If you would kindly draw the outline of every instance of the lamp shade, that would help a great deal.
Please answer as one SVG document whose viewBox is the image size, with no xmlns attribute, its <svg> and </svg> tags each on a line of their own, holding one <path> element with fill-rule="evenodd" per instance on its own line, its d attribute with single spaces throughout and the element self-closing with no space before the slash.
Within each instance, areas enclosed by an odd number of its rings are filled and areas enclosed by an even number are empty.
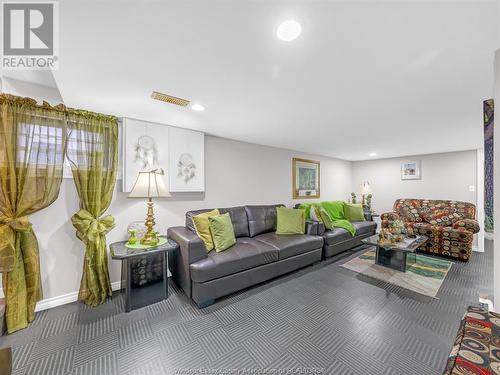
<svg viewBox="0 0 500 375">
<path fill-rule="evenodd" d="M 155 170 L 157 169 L 147 172 L 140 172 L 132 189 L 128 197 L 137 198 L 148 198 L 169 197 L 171 196 L 163 180 L 163 176 L 164 174 L 162 170 Z"/>
</svg>

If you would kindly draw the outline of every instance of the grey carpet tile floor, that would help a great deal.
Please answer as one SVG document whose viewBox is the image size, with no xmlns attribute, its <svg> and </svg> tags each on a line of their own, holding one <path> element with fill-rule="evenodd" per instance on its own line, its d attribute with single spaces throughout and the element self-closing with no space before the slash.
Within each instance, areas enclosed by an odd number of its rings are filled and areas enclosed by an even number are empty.
<svg viewBox="0 0 500 375">
<path fill-rule="evenodd" d="M 0 338 L 0 347 L 12 346 L 14 375 L 118 375 L 188 373 L 190 369 L 225 369 L 229 371 L 237 369 L 285 369 L 310 368 L 326 374 L 440 374 L 444 367 L 461 318 L 468 304 L 477 305 L 479 294 L 492 295 L 493 270 L 492 265 L 493 252 L 492 243 L 488 242 L 485 253 L 474 253 L 469 263 L 454 262 L 438 294 L 438 299 L 429 298 L 343 269 L 339 265 L 367 250 L 361 248 L 343 254 L 335 259 L 315 265 L 228 297 L 205 309 L 197 309 L 172 282 L 168 300 L 125 314 L 122 294 L 116 293 L 106 304 L 93 308 L 74 303 L 38 313 L 36 321 L 23 331 Z"/>
</svg>

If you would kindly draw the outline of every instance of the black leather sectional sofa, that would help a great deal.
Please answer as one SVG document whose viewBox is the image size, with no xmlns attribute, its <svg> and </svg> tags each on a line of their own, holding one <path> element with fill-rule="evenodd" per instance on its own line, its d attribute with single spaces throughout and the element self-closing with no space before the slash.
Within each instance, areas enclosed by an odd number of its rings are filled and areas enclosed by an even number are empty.
<svg viewBox="0 0 500 375">
<path fill-rule="evenodd" d="M 276 235 L 276 208 L 283 205 L 269 205 L 267 206 L 250 206 L 226 208 L 218 208 L 221 213 L 230 213 L 236 237 L 236 244 L 228 250 L 218 253 L 214 251 L 207 253 L 203 243 L 196 233 L 192 219 L 192 216 L 212 210 L 208 209 L 186 212 L 186 226 L 168 228 L 168 236 L 179 244 L 181 250 L 169 253 L 169 267 L 173 278 L 177 285 L 183 289 L 187 296 L 193 299 L 199 307 L 205 307 L 213 303 L 215 299 L 312 264 L 361 244 L 360 239 L 375 233 L 376 224 L 372 222 L 352 223 L 359 229 L 357 237 L 351 237 L 345 230 L 336 228 L 332 231 L 325 232 L 321 223 L 308 221 L 306 227 L 306 234 L 290 235 Z"/>
</svg>

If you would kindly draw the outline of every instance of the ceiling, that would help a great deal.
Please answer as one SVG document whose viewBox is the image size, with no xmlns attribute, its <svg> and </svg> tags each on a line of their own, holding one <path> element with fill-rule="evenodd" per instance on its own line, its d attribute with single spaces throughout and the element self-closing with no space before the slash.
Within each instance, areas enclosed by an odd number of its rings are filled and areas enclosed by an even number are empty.
<svg viewBox="0 0 500 375">
<path fill-rule="evenodd" d="M 497 1 L 404 1 L 273 1 L 269 0 L 131 1 L 66 0 L 60 3 L 60 65 L 54 76 L 64 101 L 69 106 L 200 130 L 213 135 L 352 160 L 368 159 L 373 151 L 380 157 L 388 157 L 478 148 L 482 141 L 482 101 L 493 96 L 493 52 L 500 46 L 499 29 L 500 12 Z M 151 100 L 152 90 L 188 99 L 206 107 L 204 113 Z M 290 17 L 302 23 L 302 35 L 293 42 L 282 42 L 276 38 L 276 27 Z"/>
</svg>

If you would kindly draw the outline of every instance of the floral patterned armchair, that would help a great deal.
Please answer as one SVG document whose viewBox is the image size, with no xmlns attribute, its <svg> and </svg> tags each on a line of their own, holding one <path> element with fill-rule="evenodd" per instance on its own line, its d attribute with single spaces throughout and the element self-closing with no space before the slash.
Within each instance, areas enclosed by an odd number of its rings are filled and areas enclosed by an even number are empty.
<svg viewBox="0 0 500 375">
<path fill-rule="evenodd" d="M 382 228 L 390 231 L 394 220 L 402 220 L 407 230 L 412 231 L 416 234 L 424 234 L 430 239 L 418 249 L 428 253 L 448 256 L 457 259 L 468 261 L 472 253 L 473 235 L 479 232 L 480 228 L 479 223 L 475 220 L 476 210 L 475 205 L 466 202 L 443 200 L 403 199 L 399 199 L 394 203 L 393 212 L 381 214 Z"/>
</svg>

